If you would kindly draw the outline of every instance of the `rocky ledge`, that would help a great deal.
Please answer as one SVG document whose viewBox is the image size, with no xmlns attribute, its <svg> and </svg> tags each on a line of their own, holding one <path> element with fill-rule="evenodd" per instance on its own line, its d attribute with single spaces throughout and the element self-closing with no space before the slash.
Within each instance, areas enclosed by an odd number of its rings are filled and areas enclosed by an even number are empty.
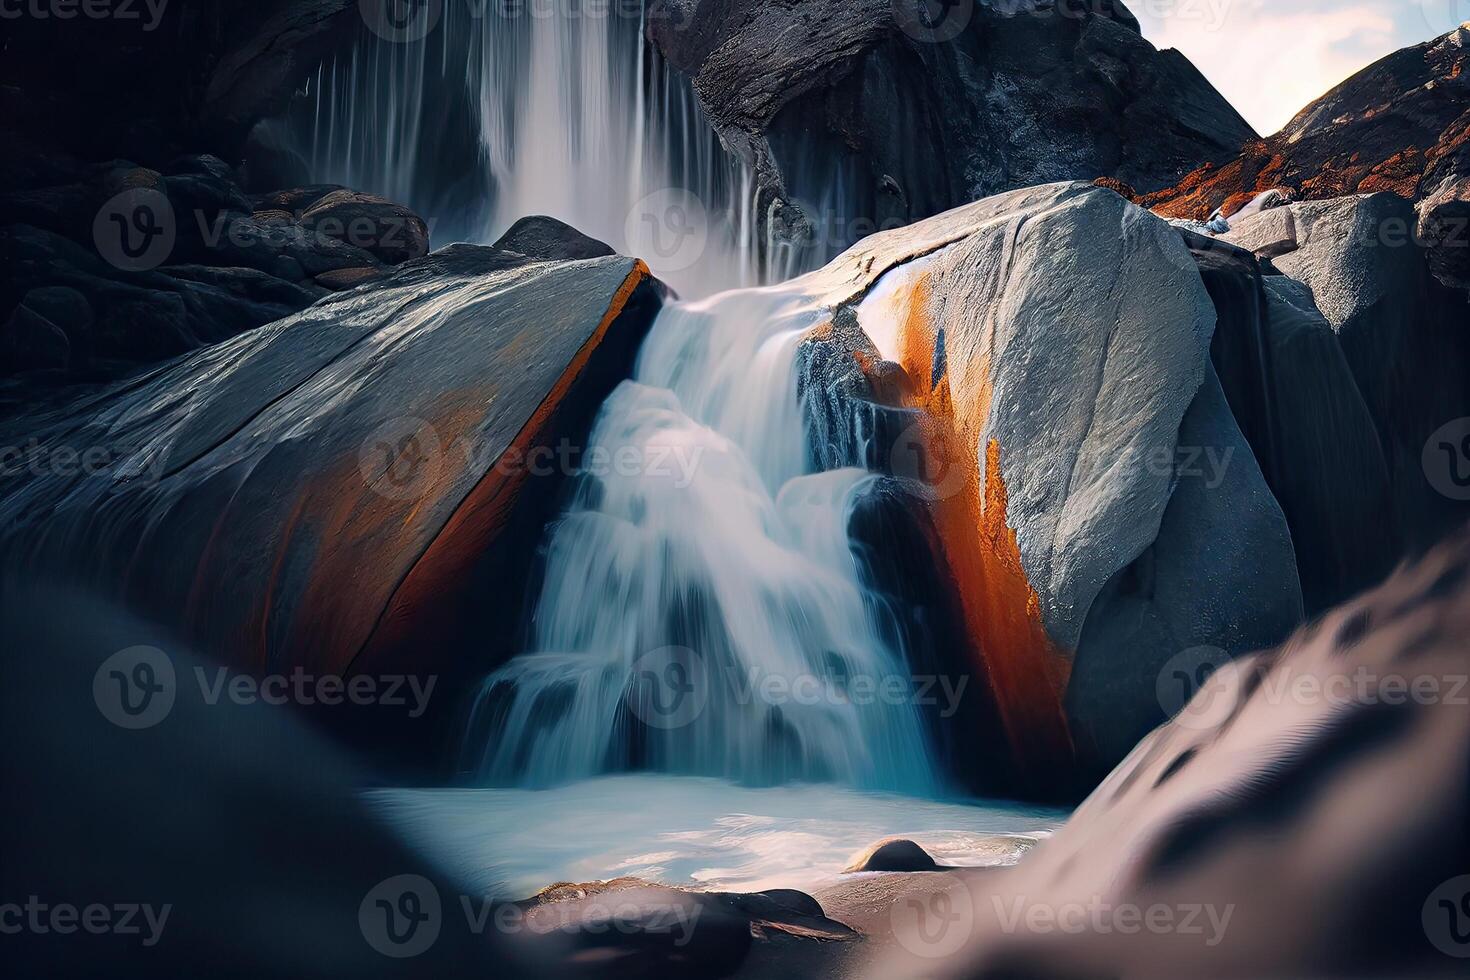
<svg viewBox="0 0 1470 980">
<path fill-rule="evenodd" d="M 399 265 L 429 252 L 429 228 L 420 217 L 402 206 L 333 184 L 246 195 L 233 168 L 214 156 L 198 155 L 175 159 L 161 171 L 118 160 L 92 165 L 53 155 L 48 170 L 30 176 L 34 185 L 0 192 L 0 259 L 9 271 L 0 299 L 6 320 L 0 328 L 0 374 L 41 372 L 39 381 L 66 382 L 103 378 L 223 340 L 301 310 L 329 294 L 384 277 Z"/>
</svg>

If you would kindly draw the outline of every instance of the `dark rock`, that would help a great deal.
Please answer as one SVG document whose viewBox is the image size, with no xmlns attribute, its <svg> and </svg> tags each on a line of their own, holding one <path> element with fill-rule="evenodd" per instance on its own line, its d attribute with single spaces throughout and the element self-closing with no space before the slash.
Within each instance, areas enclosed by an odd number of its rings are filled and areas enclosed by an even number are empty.
<svg viewBox="0 0 1470 980">
<path fill-rule="evenodd" d="M 300 218 L 303 227 L 316 234 L 329 236 L 371 253 L 384 262 L 397 264 L 421 257 L 429 251 L 429 230 L 423 219 L 405 207 L 372 195 L 341 189 L 327 194 L 302 211 Z"/>
<path fill-rule="evenodd" d="M 853 859 L 849 866 L 844 869 L 844 873 L 869 872 L 920 872 L 941 870 L 933 858 L 916 843 L 911 840 L 900 838 L 890 838 L 875 843 Z"/>
<path fill-rule="evenodd" d="M 227 163 L 216 156 L 207 153 L 181 156 L 170 162 L 165 168 L 165 172 L 170 175 L 190 175 L 210 177 L 220 182 L 234 184 L 237 180 L 235 172 Z"/>
<path fill-rule="evenodd" d="M 1419 564 L 1302 630 L 1281 647 L 1219 667 L 1175 719 L 1148 736 L 1055 834 L 1006 875 L 963 882 L 947 907 L 974 909 L 954 976 L 1072 980 L 1080 976 L 1197 978 L 1346 976 L 1447 977 L 1463 971 L 1451 956 L 1465 946 L 1444 914 L 1463 898 L 1470 774 L 1463 749 L 1470 744 L 1470 716 L 1458 695 L 1470 666 L 1464 638 L 1470 630 L 1470 538 L 1462 532 Z M 1210 923 L 1197 930 L 1128 928 L 1109 914 L 1082 928 L 1017 929 L 1015 910 L 1197 908 Z M 928 971 L 927 947 L 898 944 L 870 975 L 907 976 Z M 1352 883 L 1350 887 L 1322 889 L 1323 879 Z"/>
<path fill-rule="evenodd" d="M 947 10 L 959 31 L 953 38 L 916 37 L 907 6 L 887 0 L 831 0 L 793 5 L 750 0 L 685 0 L 649 22 L 649 33 L 671 64 L 690 76 L 724 142 L 753 166 L 761 187 L 761 219 L 844 246 L 852 236 L 840 223 L 866 217 L 885 227 L 916 220 L 1000 191 L 1049 181 L 1111 177 L 1144 191 L 1166 187 L 1203 162 L 1229 160 L 1254 132 L 1178 51 L 1158 52 L 1139 35 L 1137 22 L 1121 3 L 1102 2 L 1081 10 L 1045 3 L 959 5 Z M 818 214 L 809 204 L 821 200 L 840 173 L 852 191 L 838 215 Z"/>
<path fill-rule="evenodd" d="M 92 327 L 94 320 L 93 310 L 84 296 L 77 290 L 68 286 L 31 288 L 25 295 L 22 304 L 48 320 L 63 330 L 74 346 L 83 341 Z"/>
<path fill-rule="evenodd" d="M 159 272 L 172 278 L 210 285 L 239 298 L 259 303 L 274 304 L 293 311 L 309 306 L 319 295 L 294 282 L 254 269 L 245 268 L 187 265 L 162 267 Z M 286 257 L 281 257 L 288 262 L 293 261 Z"/>
<path fill-rule="evenodd" d="M 97 356 L 121 360 L 147 362 L 165 359 L 187 352 L 201 345 L 201 339 L 191 330 L 187 308 L 182 297 L 174 293 L 133 290 L 126 291 L 136 298 L 118 298 L 119 290 L 111 295 L 101 294 L 105 299 L 94 334 L 94 351 Z"/>
<path fill-rule="evenodd" d="M 177 218 L 184 224 L 213 221 L 222 211 L 250 212 L 251 204 L 232 179 L 206 174 L 182 174 L 165 177 L 163 181 L 164 191 L 174 209 Z"/>
<path fill-rule="evenodd" d="M 252 216 L 232 214 L 225 217 L 213 242 L 208 244 L 208 253 L 214 264 L 239 265 L 270 272 L 282 254 L 298 262 L 306 274 L 313 276 L 330 270 L 379 266 L 379 260 L 367 250 L 347 243 L 327 233 L 316 233 L 298 225 L 275 221 L 258 221 Z"/>
<path fill-rule="evenodd" d="M 495 248 L 518 253 L 539 261 L 588 259 L 616 254 L 611 247 L 586 235 L 559 220 L 545 216 L 537 215 L 520 218 L 494 245 Z"/>
<path fill-rule="evenodd" d="M 340 185 L 330 184 L 313 184 L 315 185 L 295 186 L 256 195 L 253 199 L 254 209 L 258 212 L 281 212 L 292 218 L 298 217 L 306 210 L 330 194 L 348 189 Z"/>
<path fill-rule="evenodd" d="M 368 267 L 331 270 L 315 276 L 314 281 L 319 285 L 329 290 L 336 291 L 347 290 L 383 277 L 388 274 L 386 270 Z"/>
<path fill-rule="evenodd" d="M 30 308 L 22 305 L 13 312 L 0 337 L 0 350 L 14 370 L 65 369 L 70 359 L 70 344 L 66 335 L 60 328 Z"/>
<path fill-rule="evenodd" d="M 47 444 L 99 446 L 115 464 L 102 473 L 57 473 L 0 485 L 1 555 L 20 560 L 42 536 L 50 575 L 117 596 L 195 637 L 221 661 L 243 668 L 297 663 L 330 672 L 430 673 L 440 677 L 433 708 L 419 720 L 372 708 L 339 723 L 345 736 L 382 748 L 382 759 L 424 761 L 440 739 L 462 688 L 515 649 L 523 598 L 513 583 L 531 564 L 543 525 L 553 516 L 563 475 L 533 472 L 522 463 L 533 448 L 583 439 L 602 400 L 630 370 L 635 351 L 661 303 L 661 292 L 642 264 L 619 256 L 574 263 L 527 263 L 522 256 L 465 245 L 410 262 L 388 278 L 217 347 L 208 348 L 79 404 L 0 424 L 0 444 L 22 432 Z M 193 344 L 189 325 L 212 322 L 189 314 L 243 302 L 218 285 L 153 275 L 181 291 L 162 295 L 141 287 L 100 281 L 98 337 L 137 355 L 165 356 Z M 500 637 L 477 656 L 449 655 L 471 636 Z M 95 523 L 102 509 L 109 514 L 106 532 Z M 27 556 L 27 576 L 41 572 Z"/>
</svg>

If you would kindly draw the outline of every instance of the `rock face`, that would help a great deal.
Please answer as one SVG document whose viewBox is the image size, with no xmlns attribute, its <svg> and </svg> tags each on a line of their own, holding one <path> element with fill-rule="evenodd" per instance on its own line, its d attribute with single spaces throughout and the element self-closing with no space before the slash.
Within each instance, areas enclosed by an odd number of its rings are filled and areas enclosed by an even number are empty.
<svg viewBox="0 0 1470 980">
<path fill-rule="evenodd" d="M 1160 667 L 1183 650 L 1206 645 L 1239 655 L 1277 641 L 1301 619 L 1301 593 L 1288 526 L 1226 401 L 1209 356 L 1217 314 L 1190 253 L 1173 228 L 1106 190 L 1075 182 L 1011 192 L 866 241 L 809 280 L 830 287 L 835 324 L 851 309 L 864 338 L 836 328 L 814 341 L 846 349 L 897 392 L 901 406 L 919 412 L 896 440 L 887 465 L 908 478 L 933 517 L 972 640 L 995 692 L 1011 748 L 1031 772 L 1064 773 L 1112 763 L 1165 715 L 1156 690 Z"/>
<path fill-rule="evenodd" d="M 911 840 L 900 838 L 891 838 L 877 842 L 856 857 L 843 873 L 872 872 L 913 872 L 936 871 L 939 867 L 931 856 L 919 845 Z"/>
<path fill-rule="evenodd" d="M 1018 867 L 981 878 L 955 879 L 946 897 L 966 949 L 937 975 L 988 978 L 1164 977 L 1367 976 L 1449 977 L 1463 975 L 1470 808 L 1470 715 L 1464 704 L 1470 662 L 1463 639 L 1470 627 L 1470 539 L 1463 534 L 1382 586 L 1301 631 L 1281 648 L 1223 666 L 1206 681 L 1174 720 L 1145 739 L 1054 836 L 1038 845 Z M 932 975 L 932 960 L 915 955 L 877 963 L 870 976 Z M 908 950 L 923 953 L 923 938 L 909 935 Z"/>
<path fill-rule="evenodd" d="M 69 184 L 0 193 L 0 259 L 11 272 L 0 292 L 0 307 L 16 311 L 0 340 L 0 349 L 10 354 L 0 365 L 0 374 L 49 367 L 66 369 L 68 379 L 81 380 L 128 365 L 174 356 L 297 312 L 332 291 L 354 287 L 428 251 L 428 226 L 403 206 L 328 184 L 251 196 L 244 193 L 232 168 L 216 157 L 199 155 L 174 159 L 160 172 L 119 160 L 80 169 Z M 59 289 L 68 297 L 62 307 L 50 303 L 51 316 L 35 307 Z M 43 332 L 37 314 L 50 325 Z"/>
<path fill-rule="evenodd" d="M 577 262 L 534 262 L 519 254 L 457 245 L 404 266 L 392 276 L 124 383 L 5 424 L 3 445 L 27 445 L 27 466 L 10 468 L 0 490 L 6 577 L 46 576 L 122 598 L 164 621 L 219 661 L 249 671 L 304 669 L 317 674 L 436 673 L 441 685 L 485 669 L 516 646 L 524 576 L 562 477 L 575 462 L 556 456 L 561 439 L 578 446 L 598 405 L 630 368 L 635 350 L 661 301 L 661 291 L 640 262 L 616 256 Z M 476 657 L 459 655 L 473 632 Z"/>
<path fill-rule="evenodd" d="M 1417 233 L 1428 246 L 1435 273 L 1447 285 L 1470 288 L 1470 75 L 1465 71 L 1470 48 L 1470 24 L 1435 40 L 1399 51 L 1362 71 L 1301 111 L 1278 135 L 1246 143 L 1235 160 L 1208 163 L 1173 187 L 1139 196 L 1139 202 L 1169 217 L 1203 219 L 1219 207 L 1230 215 L 1260 191 L 1282 186 L 1304 201 L 1389 191 L 1419 204 Z"/>
<path fill-rule="evenodd" d="M 648 32 L 670 63 L 690 77 L 724 142 L 755 167 L 764 199 L 756 210 L 778 235 L 834 237 L 843 246 L 855 236 L 840 223 L 866 217 L 884 228 L 916 220 L 1007 189 L 1064 179 L 1110 177 L 1145 191 L 1169 186 L 1201 162 L 1227 160 L 1255 133 L 1185 58 L 1176 51 L 1157 51 L 1139 35 L 1137 22 L 1121 3 L 944 4 L 942 24 L 926 28 L 924 19 L 937 5 L 908 0 L 824 0 L 777 5 L 756 0 L 678 0 L 661 5 L 649 21 Z M 829 191 L 840 178 L 851 200 L 833 200 Z"/>
</svg>

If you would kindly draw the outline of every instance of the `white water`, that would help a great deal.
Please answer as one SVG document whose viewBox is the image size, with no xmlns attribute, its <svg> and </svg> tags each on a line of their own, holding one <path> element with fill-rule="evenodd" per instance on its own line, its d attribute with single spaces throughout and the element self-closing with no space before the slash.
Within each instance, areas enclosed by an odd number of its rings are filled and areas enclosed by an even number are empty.
<svg viewBox="0 0 1470 980">
<path fill-rule="evenodd" d="M 795 285 L 729 292 L 706 301 L 669 307 L 659 316 L 640 356 L 635 381 L 623 384 L 602 408 L 590 452 L 631 462 L 585 481 L 573 507 L 550 532 L 546 577 L 535 615 L 533 649 L 489 677 L 471 721 L 468 766 L 493 782 L 544 786 L 631 767 L 719 777 L 760 785 L 803 779 L 926 795 L 938 785 L 904 653 L 888 648 L 877 620 L 886 607 L 870 597 L 847 535 L 851 510 L 873 478 L 857 469 L 810 473 L 802 409 L 797 398 L 797 351 L 803 335 L 825 315 Z M 685 713 L 665 717 L 664 701 Z"/>
<path fill-rule="evenodd" d="M 777 282 L 825 262 L 837 248 L 831 243 L 800 248 L 784 242 L 759 241 L 756 186 L 749 165 L 724 150 L 686 79 L 669 68 L 645 38 L 643 20 L 629 16 L 630 4 L 555 5 L 555 15 L 530 13 L 544 5 L 449 3 L 425 37 L 391 42 L 366 31 L 351 54 L 324 66 L 308 84 L 310 165 L 314 179 L 344 183 L 411 204 L 428 220 L 435 246 L 459 238 L 489 243 L 527 214 L 550 214 L 627 254 L 638 255 L 685 296 L 703 296 L 724 288 Z"/>
<path fill-rule="evenodd" d="M 959 866 L 1006 866 L 1019 858 L 1029 840 L 997 835 L 1045 835 L 1066 818 L 1062 811 L 993 802 L 930 801 L 822 786 L 740 787 L 714 780 L 641 774 L 599 778 L 552 790 L 494 789 L 381 790 L 368 795 L 372 807 L 409 841 L 434 858 L 466 888 L 477 894 L 522 898 L 556 881 L 590 881 L 628 875 L 676 885 L 744 891 L 778 888 L 816 889 L 834 880 L 855 854 L 886 836 L 903 836 L 919 842 L 940 864 Z"/>
</svg>

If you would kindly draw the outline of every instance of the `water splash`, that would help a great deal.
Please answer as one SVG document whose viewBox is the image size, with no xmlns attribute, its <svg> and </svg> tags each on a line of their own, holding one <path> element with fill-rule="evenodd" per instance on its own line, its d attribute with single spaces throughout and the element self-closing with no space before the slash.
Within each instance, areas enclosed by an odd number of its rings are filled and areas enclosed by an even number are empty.
<svg viewBox="0 0 1470 980">
<path fill-rule="evenodd" d="M 471 721 L 468 767 L 496 783 L 550 784 L 633 767 L 723 777 L 758 785 L 806 779 L 923 794 L 936 789 L 925 729 L 914 699 L 905 657 L 884 638 L 883 603 L 872 601 L 847 533 L 852 510 L 875 478 L 858 468 L 812 473 L 796 379 L 798 346 L 826 314 L 793 286 L 729 292 L 700 303 L 671 306 L 660 315 L 641 354 L 635 380 L 620 387 L 603 407 L 589 453 L 636 463 L 586 479 L 565 517 L 550 531 L 546 576 L 535 615 L 533 648 L 488 678 Z M 685 685 L 695 707 L 671 725 L 650 716 L 648 682 Z"/>
</svg>

